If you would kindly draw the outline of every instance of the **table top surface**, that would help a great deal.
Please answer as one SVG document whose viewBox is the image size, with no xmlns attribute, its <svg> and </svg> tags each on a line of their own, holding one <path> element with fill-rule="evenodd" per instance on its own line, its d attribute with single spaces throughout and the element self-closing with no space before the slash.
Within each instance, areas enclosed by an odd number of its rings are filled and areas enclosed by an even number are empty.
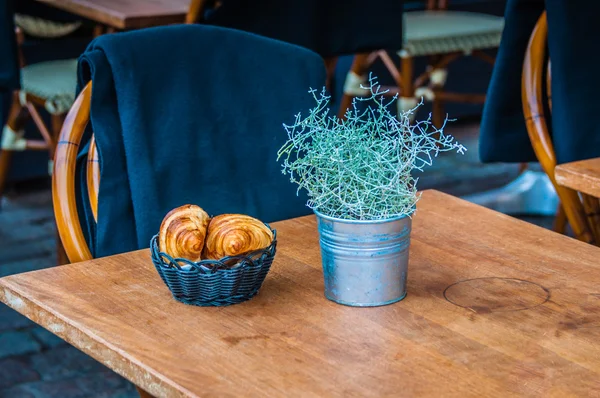
<svg viewBox="0 0 600 398">
<path fill-rule="evenodd" d="M 558 165 L 555 169 L 555 177 L 558 184 L 568 187 L 577 191 L 582 192 L 595 197 L 600 198 L 600 157 L 591 159 Z"/>
<path fill-rule="evenodd" d="M 413 222 L 407 299 L 388 306 L 373 308 L 353 308 L 336 304 L 324 298 L 317 229 L 314 215 L 272 224 L 278 231 L 278 250 L 273 267 L 258 295 L 246 303 L 220 308 L 202 308 L 176 303 L 154 269 L 147 250 L 0 278 L 0 300 L 156 396 L 395 396 L 400 392 L 410 396 L 480 396 L 591 396 L 600 393 L 600 249 L 436 191 L 425 191 Z"/>
<path fill-rule="evenodd" d="M 183 23 L 190 5 L 190 0 L 37 0 L 39 1 L 64 10 L 88 19 L 120 29 L 133 29 L 177 23 Z"/>
</svg>

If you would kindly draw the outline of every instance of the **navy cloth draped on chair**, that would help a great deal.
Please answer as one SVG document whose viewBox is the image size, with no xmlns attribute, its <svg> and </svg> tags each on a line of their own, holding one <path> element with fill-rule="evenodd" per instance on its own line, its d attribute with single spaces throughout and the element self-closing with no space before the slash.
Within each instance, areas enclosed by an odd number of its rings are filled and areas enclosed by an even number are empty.
<svg viewBox="0 0 600 398">
<path fill-rule="evenodd" d="M 79 87 L 92 79 L 91 120 L 89 128 L 95 135 L 99 151 L 101 169 L 97 227 L 88 238 L 94 258 L 147 247 L 151 236 L 156 233 L 165 214 L 174 207 L 188 203 L 199 204 L 210 214 L 245 213 L 269 222 L 309 214 L 304 195 L 297 196 L 296 188 L 282 172 L 275 153 L 288 137 L 281 123 L 291 123 L 298 112 L 305 111 L 315 105 L 308 89 L 324 87 L 326 76 L 323 61 L 318 55 L 304 48 L 243 32 L 211 26 L 189 25 L 154 28 L 102 36 L 94 40 L 79 60 Z M 94 223 L 91 213 L 85 211 L 82 222 L 88 226 Z M 85 184 L 80 184 L 81 196 L 85 197 Z"/>
<path fill-rule="evenodd" d="M 14 15 L 14 4 L 12 0 L 0 0 L 0 90 L 13 90 L 19 88 L 19 68 L 17 54 L 17 49 L 15 35 L 15 29 L 13 17 Z"/>
<path fill-rule="evenodd" d="M 4 125 L 8 107 L 9 108 L 12 91 L 19 88 L 20 79 L 15 32 L 14 19 L 13 21 L 14 11 L 14 4 L 13 0 L 0 0 L 0 126 Z"/>
<path fill-rule="evenodd" d="M 558 164 L 600 156 L 600 125 L 595 118 L 600 108 L 600 81 L 597 70 L 600 63 L 600 53 L 598 46 L 600 27 L 596 19 L 600 11 L 600 2 L 584 0 L 509 0 L 506 7 L 504 32 L 486 101 L 481 125 L 480 156 L 483 162 L 527 162 L 536 160 L 528 136 L 522 109 L 521 94 L 521 79 L 524 56 L 531 33 L 541 13 L 546 9 L 548 20 L 548 41 L 549 53 L 552 63 L 552 103 L 551 132 Z"/>
</svg>

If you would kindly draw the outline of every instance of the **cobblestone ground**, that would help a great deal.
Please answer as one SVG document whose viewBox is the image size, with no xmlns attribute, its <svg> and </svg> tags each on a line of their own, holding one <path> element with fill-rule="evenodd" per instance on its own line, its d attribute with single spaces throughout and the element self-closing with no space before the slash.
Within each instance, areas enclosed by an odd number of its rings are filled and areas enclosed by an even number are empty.
<svg viewBox="0 0 600 398">
<path fill-rule="evenodd" d="M 6 306 L 0 303 L 0 398 L 55 398 L 104 397 L 125 398 L 138 396 L 134 386 L 93 359 Z M 54 265 L 55 248 L 54 225 L 50 194 L 48 188 L 10 196 L 2 204 L 0 215 L 0 277 L 22 272 L 45 268 Z"/>
<path fill-rule="evenodd" d="M 7 307 L 0 304 L 0 398 L 42 398 L 111 397 L 116 398 L 137 397 L 135 389 L 130 383 L 79 351 Z M 27 192 L 17 191 L 5 198 L 0 215 L 0 277 L 12 274 L 53 266 L 55 248 L 54 225 L 50 193 L 48 188 Z M 465 156 L 444 154 L 436 160 L 435 165 L 420 177 L 419 188 L 434 188 L 459 196 L 503 185 L 515 177 L 519 171 L 517 165 L 483 165 L 478 162 L 477 149 L 478 124 L 474 123 L 454 124 L 451 132 L 469 148 Z M 550 220 L 541 218 L 528 220 L 548 226 Z"/>
</svg>

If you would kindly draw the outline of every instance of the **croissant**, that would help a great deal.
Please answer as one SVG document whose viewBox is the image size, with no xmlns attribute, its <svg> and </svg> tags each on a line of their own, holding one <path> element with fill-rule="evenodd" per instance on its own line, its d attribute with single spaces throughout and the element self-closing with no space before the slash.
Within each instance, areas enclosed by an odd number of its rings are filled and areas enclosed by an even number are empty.
<svg viewBox="0 0 600 398">
<path fill-rule="evenodd" d="M 187 204 L 179 207 L 172 210 L 166 215 L 161 224 L 159 234 L 159 250 L 175 258 L 185 258 L 192 261 L 200 261 L 202 257 L 202 253 L 207 233 L 207 229 L 210 219 L 209 215 L 199 206 Z"/>
<path fill-rule="evenodd" d="M 233 256 L 247 253 L 268 247 L 271 243 L 273 239 L 272 231 L 262 222 L 250 216 L 238 214 L 224 214 L 215 217 L 210 221 L 203 256 L 206 259 L 220 259 L 226 256 Z"/>
</svg>

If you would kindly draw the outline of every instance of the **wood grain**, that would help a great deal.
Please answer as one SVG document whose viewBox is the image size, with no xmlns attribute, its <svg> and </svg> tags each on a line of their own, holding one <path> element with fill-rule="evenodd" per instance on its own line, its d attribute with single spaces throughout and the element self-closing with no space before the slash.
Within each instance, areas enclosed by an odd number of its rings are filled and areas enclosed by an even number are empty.
<svg viewBox="0 0 600 398">
<path fill-rule="evenodd" d="M 100 23 L 119 29 L 135 29 L 184 22 L 189 9 L 191 0 L 37 0 L 39 1 Z"/>
<path fill-rule="evenodd" d="M 555 175 L 557 183 L 577 191 L 582 192 L 600 199 L 600 158 L 591 159 L 579 161 L 558 165 L 555 169 Z"/>
<path fill-rule="evenodd" d="M 224 308 L 202 308 L 184 305 L 174 301 L 152 266 L 147 250 L 0 279 L 0 299 L 157 397 L 204 396 L 403 396 L 497 397 L 516 396 L 594 396 L 600 393 L 600 269 L 598 248 L 435 191 L 425 191 L 413 223 L 407 299 L 393 305 L 375 308 L 350 308 L 325 300 L 316 226 L 314 216 L 274 223 L 280 241 L 274 265 L 259 295 L 248 302 Z"/>
</svg>

